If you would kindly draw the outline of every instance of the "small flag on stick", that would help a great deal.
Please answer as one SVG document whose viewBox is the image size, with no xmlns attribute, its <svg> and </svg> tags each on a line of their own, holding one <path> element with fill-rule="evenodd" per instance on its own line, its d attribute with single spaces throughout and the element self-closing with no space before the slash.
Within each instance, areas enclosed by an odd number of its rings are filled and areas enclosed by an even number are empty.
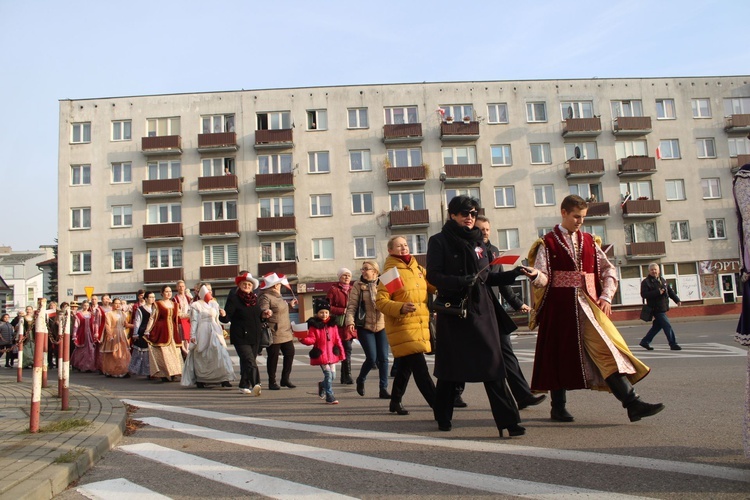
<svg viewBox="0 0 750 500">
<path fill-rule="evenodd" d="M 404 285 L 397 268 L 393 267 L 384 273 L 380 276 L 380 280 L 388 291 L 389 293 L 393 293 L 400 289 L 404 287 Z"/>
</svg>

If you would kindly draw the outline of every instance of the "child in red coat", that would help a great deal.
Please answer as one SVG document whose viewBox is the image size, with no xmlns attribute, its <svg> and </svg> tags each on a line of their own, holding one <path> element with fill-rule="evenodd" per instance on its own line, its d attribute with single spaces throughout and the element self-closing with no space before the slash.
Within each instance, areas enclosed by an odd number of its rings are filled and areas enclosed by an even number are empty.
<svg viewBox="0 0 750 500">
<path fill-rule="evenodd" d="M 327 299 L 320 299 L 315 301 L 314 306 L 317 311 L 316 316 L 307 320 L 308 330 L 301 332 L 294 332 L 295 336 L 305 345 L 312 345 L 313 349 L 309 353 L 311 366 L 320 365 L 324 375 L 323 381 L 318 384 L 320 397 L 325 398 L 326 404 L 338 404 L 332 389 L 332 382 L 335 364 L 346 358 L 336 323 L 331 320 L 330 309 L 330 304 Z"/>
</svg>

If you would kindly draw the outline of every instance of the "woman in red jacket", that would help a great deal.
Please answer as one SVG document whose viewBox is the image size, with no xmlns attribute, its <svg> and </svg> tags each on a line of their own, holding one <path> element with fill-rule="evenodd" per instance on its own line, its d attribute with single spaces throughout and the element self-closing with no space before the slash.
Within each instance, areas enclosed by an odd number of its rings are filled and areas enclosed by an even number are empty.
<svg viewBox="0 0 750 500">
<path fill-rule="evenodd" d="M 352 343 L 357 333 L 352 334 L 351 329 L 345 328 L 345 317 L 351 285 L 352 272 L 346 268 L 341 268 L 337 273 L 339 281 L 330 288 L 327 294 L 327 298 L 330 304 L 330 313 L 332 317 L 332 321 L 337 325 L 339 334 L 342 341 L 346 359 L 342 361 L 341 370 L 340 383 L 349 385 L 355 383 L 352 377 L 351 364 Z"/>
</svg>

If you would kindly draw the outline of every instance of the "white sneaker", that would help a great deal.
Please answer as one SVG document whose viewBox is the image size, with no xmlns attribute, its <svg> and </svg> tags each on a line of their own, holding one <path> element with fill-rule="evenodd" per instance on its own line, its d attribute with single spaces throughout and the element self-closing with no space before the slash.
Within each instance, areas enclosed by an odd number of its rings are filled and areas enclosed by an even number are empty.
<svg viewBox="0 0 750 500">
<path fill-rule="evenodd" d="M 239 391 L 242 394 L 253 394 L 253 392 L 251 389 L 247 388 L 240 388 Z"/>
<path fill-rule="evenodd" d="M 250 392 L 254 395 L 253 396 L 257 397 L 261 395 L 261 386 L 260 384 L 256 384 L 252 389 Z"/>
</svg>

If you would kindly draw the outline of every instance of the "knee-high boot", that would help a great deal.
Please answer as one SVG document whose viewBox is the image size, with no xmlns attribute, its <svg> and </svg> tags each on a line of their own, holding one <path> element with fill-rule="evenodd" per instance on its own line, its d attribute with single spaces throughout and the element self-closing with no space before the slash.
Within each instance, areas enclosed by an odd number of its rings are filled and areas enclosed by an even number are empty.
<svg viewBox="0 0 750 500">
<path fill-rule="evenodd" d="M 345 384 L 349 385 L 354 383 L 354 380 L 352 378 L 351 365 L 351 361 L 348 357 L 341 362 L 341 376 L 340 380 L 341 384 Z"/>
<path fill-rule="evenodd" d="M 608 377 L 606 381 L 614 396 L 621 402 L 623 407 L 627 409 L 628 417 L 631 422 L 637 421 L 642 418 L 654 415 L 658 413 L 664 409 L 664 405 L 660 403 L 652 404 L 643 402 L 637 394 L 628 379 L 624 374 L 617 373 Z"/>
<path fill-rule="evenodd" d="M 566 390 L 562 389 L 560 390 L 554 390 L 550 391 L 551 399 L 551 419 L 556 421 L 565 422 L 574 422 L 574 417 L 566 410 Z"/>
</svg>

